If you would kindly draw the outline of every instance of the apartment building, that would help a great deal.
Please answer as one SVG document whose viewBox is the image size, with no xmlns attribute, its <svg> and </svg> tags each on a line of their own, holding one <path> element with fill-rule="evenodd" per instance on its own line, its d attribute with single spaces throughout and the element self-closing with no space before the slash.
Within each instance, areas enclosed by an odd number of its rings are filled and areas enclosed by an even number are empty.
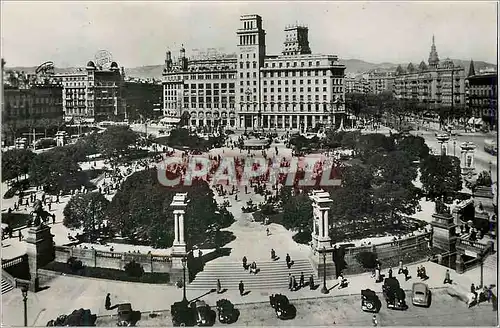
<svg viewBox="0 0 500 328">
<path fill-rule="evenodd" d="M 190 125 L 205 126 L 221 124 L 225 127 L 247 129 L 305 129 L 320 123 L 325 124 L 335 121 L 335 117 L 345 113 L 344 65 L 340 64 L 337 56 L 329 55 L 311 54 L 308 38 L 308 27 L 295 25 L 285 27 L 286 35 L 282 55 L 266 55 L 266 33 L 260 15 L 242 15 L 240 19 L 240 28 L 236 31 L 237 41 L 237 54 L 226 55 L 222 54 L 209 56 L 205 58 L 187 59 L 184 48 L 180 51 L 178 60 L 173 60 L 170 50 L 167 52 L 163 76 L 164 96 L 164 115 L 189 115 Z"/>
</svg>

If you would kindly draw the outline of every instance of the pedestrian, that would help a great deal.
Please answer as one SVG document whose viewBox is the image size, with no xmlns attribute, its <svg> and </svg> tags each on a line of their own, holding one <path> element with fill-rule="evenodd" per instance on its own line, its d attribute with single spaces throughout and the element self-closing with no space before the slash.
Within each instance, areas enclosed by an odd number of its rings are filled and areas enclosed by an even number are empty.
<svg viewBox="0 0 500 328">
<path fill-rule="evenodd" d="M 425 279 L 427 278 L 426 271 L 425 267 L 423 265 L 421 268 L 421 279 Z"/>
<path fill-rule="evenodd" d="M 242 260 L 244 270 L 247 270 L 247 259 L 245 255 Z"/>
<path fill-rule="evenodd" d="M 110 293 L 108 293 L 105 299 L 105 308 L 106 310 L 110 310 L 111 306 Z"/>
<path fill-rule="evenodd" d="M 297 286 L 298 288 L 297 282 L 295 276 L 292 276 L 293 282 L 292 291 L 296 291 L 298 289 Z"/>
<path fill-rule="evenodd" d="M 8 214 L 12 213 L 12 210 L 9 206 L 8 210 Z"/>
<path fill-rule="evenodd" d="M 343 286 L 343 278 L 342 274 L 339 274 L 337 280 L 338 278 L 338 287 L 339 285 L 338 289 L 341 289 Z"/>
<path fill-rule="evenodd" d="M 51 211 L 51 207 L 52 205 L 51 204 L 53 203 L 48 203 L 48 207 L 49 211 Z"/>
<path fill-rule="evenodd" d="M 286 257 L 286 261 L 288 269 L 292 268 L 291 267 L 291 259 L 289 254 L 287 253 Z"/>
<path fill-rule="evenodd" d="M 245 194 L 249 193 L 248 192 L 248 187 L 249 186 L 245 185 Z"/>
<path fill-rule="evenodd" d="M 19 241 L 22 241 L 23 237 L 22 232 L 21 234 L 21 230 L 19 230 L 19 236 L 18 234 Z"/>
<path fill-rule="evenodd" d="M 220 279 L 217 279 L 217 294 L 220 294 L 222 291 Z"/>
<path fill-rule="evenodd" d="M 241 296 L 243 296 L 244 292 L 244 285 L 242 281 L 240 281 L 239 286 L 240 297 Z"/>
<path fill-rule="evenodd" d="M 56 216 L 54 213 L 52 216 L 52 220 L 53 224 L 55 224 L 55 220 Z"/>
<path fill-rule="evenodd" d="M 269 228 L 266 228 L 266 235 L 269 236 L 270 234 Z"/>
<path fill-rule="evenodd" d="M 477 300 L 477 294 L 476 289 L 474 283 L 472 283 L 470 289 L 471 293 L 475 295 L 475 299 Z"/>
<path fill-rule="evenodd" d="M 403 271 L 403 262 L 401 259 L 399 262 L 399 267 L 398 274 L 401 274 Z"/>
<path fill-rule="evenodd" d="M 417 277 L 420 278 L 421 278 L 421 270 L 420 266 L 417 266 Z"/>
<path fill-rule="evenodd" d="M 291 275 L 291 273 L 289 273 L 289 290 L 291 291 L 293 287 L 293 279 Z"/>
<path fill-rule="evenodd" d="M 449 269 L 447 269 L 445 274 L 445 278 L 443 284 L 451 284 L 452 282 L 450 278 L 450 274 Z"/>
<path fill-rule="evenodd" d="M 378 326 L 378 323 L 376 315 L 373 315 L 372 320 L 373 326 L 376 327 Z"/>
<path fill-rule="evenodd" d="M 309 278 L 309 284 L 310 290 L 313 290 L 314 288 L 314 278 L 312 274 L 311 274 Z"/>
<path fill-rule="evenodd" d="M 391 267 L 388 272 L 388 277 L 391 278 L 392 278 L 393 272 Z"/>
<path fill-rule="evenodd" d="M 377 283 L 382 281 L 382 279 L 380 274 L 380 270 L 381 269 L 377 268 L 375 270 L 375 282 Z"/>
<path fill-rule="evenodd" d="M 305 286 L 305 279 L 304 274 L 305 273 L 301 272 L 299 283 L 299 287 L 301 288 Z"/>
<path fill-rule="evenodd" d="M 271 249 L 271 259 L 274 260 L 275 260 L 276 256 L 275 251 L 274 249 Z"/>
</svg>

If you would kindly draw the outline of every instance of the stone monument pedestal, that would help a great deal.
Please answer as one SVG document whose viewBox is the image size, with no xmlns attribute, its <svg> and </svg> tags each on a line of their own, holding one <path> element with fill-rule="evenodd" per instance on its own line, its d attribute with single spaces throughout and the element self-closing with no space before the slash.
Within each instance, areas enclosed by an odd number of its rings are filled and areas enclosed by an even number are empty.
<svg viewBox="0 0 500 328">
<path fill-rule="evenodd" d="M 55 250 L 53 242 L 53 235 L 51 234 L 50 227 L 43 225 L 29 228 L 25 240 L 27 244 L 27 251 L 31 280 L 30 290 L 35 293 L 39 288 L 38 269 L 49 263 L 55 259 Z"/>
<path fill-rule="evenodd" d="M 431 224 L 433 230 L 432 239 L 432 246 L 445 251 L 450 252 L 455 252 L 456 239 L 457 237 L 455 231 L 457 226 L 454 222 L 454 217 L 450 214 L 432 214 L 433 220 Z"/>
</svg>

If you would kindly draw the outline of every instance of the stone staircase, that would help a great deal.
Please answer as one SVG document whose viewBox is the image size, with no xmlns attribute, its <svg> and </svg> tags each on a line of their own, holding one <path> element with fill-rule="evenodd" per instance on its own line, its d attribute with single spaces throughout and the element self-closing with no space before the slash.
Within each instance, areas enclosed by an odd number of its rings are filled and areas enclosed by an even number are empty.
<svg viewBox="0 0 500 328">
<path fill-rule="evenodd" d="M 14 287 L 6 280 L 2 278 L 1 281 L 1 286 L 2 294 L 4 294 L 14 289 Z"/>
<path fill-rule="evenodd" d="M 288 276 L 290 272 L 295 277 L 298 283 L 302 272 L 304 273 L 306 284 L 311 274 L 314 276 L 315 284 L 317 284 L 318 278 L 309 260 L 307 259 L 293 259 L 294 263 L 289 270 L 284 259 L 276 261 L 257 262 L 257 266 L 260 271 L 256 274 L 250 274 L 248 270 L 244 270 L 241 262 L 210 262 L 206 263 L 203 271 L 198 273 L 195 278 L 187 287 L 187 289 L 202 290 L 208 290 L 216 288 L 217 284 L 217 279 L 220 279 L 222 289 L 238 290 L 239 281 L 243 281 L 246 290 L 259 289 L 284 288 L 288 288 L 289 280 Z"/>
</svg>

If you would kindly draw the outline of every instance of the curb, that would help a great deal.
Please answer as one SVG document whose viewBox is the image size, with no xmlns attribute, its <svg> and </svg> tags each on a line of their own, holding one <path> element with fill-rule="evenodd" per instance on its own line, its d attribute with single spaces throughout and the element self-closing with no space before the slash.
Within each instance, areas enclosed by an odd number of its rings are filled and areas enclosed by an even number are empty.
<svg viewBox="0 0 500 328">
<path fill-rule="evenodd" d="M 346 294 L 335 295 L 327 294 L 321 294 L 315 297 L 307 296 L 309 297 L 287 297 L 291 301 L 301 301 L 314 300 L 320 298 L 329 298 L 327 297 L 336 298 L 357 296 L 361 293 L 348 293 Z M 233 302 L 233 305 L 237 306 L 246 305 L 267 304 L 269 301 L 252 301 L 250 302 Z M 170 309 L 165 309 L 161 310 L 157 310 L 141 311 L 141 314 L 160 313 L 166 312 L 170 313 Z M 116 314 L 112 314 L 108 315 L 98 315 L 97 318 L 112 318 L 118 315 Z M 430 290 L 441 290 L 449 288 L 449 285 L 444 287 L 429 287 Z M 411 292 L 411 289 L 402 289 L 406 292 Z M 382 294 L 380 291 L 375 294 Z"/>
</svg>

